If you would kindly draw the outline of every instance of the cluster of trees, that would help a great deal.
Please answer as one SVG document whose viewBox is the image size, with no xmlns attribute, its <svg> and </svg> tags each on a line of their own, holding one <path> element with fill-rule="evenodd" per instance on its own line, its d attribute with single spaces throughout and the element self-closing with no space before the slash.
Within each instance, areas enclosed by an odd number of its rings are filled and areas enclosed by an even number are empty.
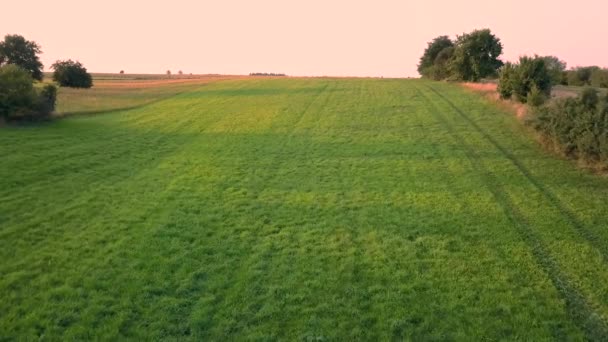
<svg viewBox="0 0 608 342">
<path fill-rule="evenodd" d="M 488 29 L 483 29 L 459 35 L 454 42 L 447 36 L 440 36 L 429 42 L 426 48 L 418 66 L 418 72 L 424 77 L 436 80 L 475 81 L 485 78 L 496 76 L 498 69 L 504 64 L 499 58 L 503 50 L 502 42 Z"/>
<path fill-rule="evenodd" d="M 41 81 L 43 77 L 42 70 L 43 66 L 38 56 L 41 51 L 40 46 L 34 42 L 27 41 L 22 36 L 14 35 L 7 35 L 0 43 L 0 120 L 10 121 L 15 120 L 40 118 L 47 117 L 55 108 L 57 90 L 56 86 L 49 84 L 39 87 L 34 87 L 34 81 Z"/>
<path fill-rule="evenodd" d="M 0 119 L 10 121 L 15 120 L 47 118 L 55 108 L 57 88 L 54 84 L 35 84 L 43 80 L 43 66 L 38 55 L 42 52 L 40 46 L 35 42 L 26 40 L 22 35 L 6 35 L 0 43 Z M 68 87 L 90 88 L 92 84 L 91 76 L 80 62 L 68 61 L 58 61 L 52 65 L 53 72 L 53 80 L 60 85 Z"/>
<path fill-rule="evenodd" d="M 590 86 L 595 87 L 608 88 L 608 69 L 603 69 L 597 66 L 589 66 L 587 67 L 579 67 L 563 72 L 561 77 L 560 84 L 564 85 L 575 86 Z"/>
<path fill-rule="evenodd" d="M 282 73 L 267 73 L 253 72 L 248 75 L 253 76 L 286 76 L 286 74 Z"/>
<path fill-rule="evenodd" d="M 547 142 L 560 151 L 571 157 L 588 162 L 608 166 L 608 95 L 600 96 L 597 90 L 593 88 L 585 88 L 577 98 L 563 98 L 557 99 L 546 105 L 536 108 L 528 120 L 532 127 L 541 133 Z"/>
<path fill-rule="evenodd" d="M 499 71 L 499 93 L 503 99 L 514 99 L 520 102 L 536 106 L 543 104 L 550 96 L 552 87 L 556 85 L 582 86 L 603 87 L 608 88 L 608 69 L 602 69 L 596 66 L 590 67 L 578 67 L 566 71 L 566 63 L 553 56 L 536 56 L 532 57 L 526 56 L 522 56 L 517 63 L 506 63 Z"/>
<path fill-rule="evenodd" d="M 54 84 L 46 84 L 41 87 L 34 87 L 34 79 L 31 72 L 15 64 L 0 65 L 0 120 L 8 121 L 41 119 L 49 116 L 55 108 L 57 88 Z"/>
</svg>

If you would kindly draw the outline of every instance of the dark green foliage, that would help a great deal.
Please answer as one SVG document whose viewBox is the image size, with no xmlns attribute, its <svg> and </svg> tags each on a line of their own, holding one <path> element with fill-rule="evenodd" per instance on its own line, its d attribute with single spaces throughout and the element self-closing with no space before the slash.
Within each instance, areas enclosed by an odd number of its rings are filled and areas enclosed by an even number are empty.
<svg viewBox="0 0 608 342">
<path fill-rule="evenodd" d="M 599 102 L 599 96 L 598 91 L 592 88 L 587 87 L 585 88 L 584 88 L 580 95 L 580 98 L 583 105 L 586 110 L 591 110 L 591 111 L 596 109 Z"/>
<path fill-rule="evenodd" d="M 0 67 L 0 116 L 6 119 L 10 119 L 27 114 L 30 110 L 35 99 L 35 92 L 33 86 L 33 80 L 28 71 L 13 64 Z"/>
<path fill-rule="evenodd" d="M 426 77 L 436 80 L 442 80 L 446 79 L 450 77 L 450 73 L 449 64 L 453 55 L 454 51 L 454 47 L 447 47 L 440 52 L 435 59 L 434 65 L 426 69 L 426 71 L 428 74 Z"/>
<path fill-rule="evenodd" d="M 559 99 L 548 105 L 539 108 L 534 112 L 530 121 L 535 129 L 540 132 L 561 151 L 570 156 L 583 160 L 608 165 L 608 96 L 600 98 L 597 91 L 591 88 L 586 88 L 578 98 Z"/>
<path fill-rule="evenodd" d="M 543 56 L 542 59 L 544 59 L 547 68 L 551 76 L 551 81 L 553 85 L 557 85 L 562 83 L 562 78 L 567 66 L 566 62 L 560 60 L 554 56 Z"/>
<path fill-rule="evenodd" d="M 39 112 L 48 114 L 55 110 L 57 94 L 57 87 L 52 84 L 45 84 L 40 90 L 38 96 L 38 108 Z"/>
<path fill-rule="evenodd" d="M 573 86 L 587 86 L 591 85 L 591 79 L 594 72 L 601 70 L 598 66 L 590 66 L 588 67 L 578 67 L 574 69 L 568 71 L 567 81 L 568 79 L 568 85 Z"/>
<path fill-rule="evenodd" d="M 499 80 L 499 92 L 502 98 L 506 99 L 513 98 L 518 101 L 527 104 L 531 91 L 536 88 L 530 98 L 534 100 L 534 105 L 542 104 L 544 99 L 550 96 L 552 87 L 550 70 L 548 69 L 544 58 L 537 56 L 534 57 L 522 56 L 517 64 L 513 64 L 509 63 L 501 69 Z"/>
<path fill-rule="evenodd" d="M 513 94 L 513 86 L 514 80 L 517 75 L 517 66 L 510 62 L 508 62 L 499 70 L 499 81 L 497 90 L 501 98 L 506 99 L 510 99 Z"/>
<path fill-rule="evenodd" d="M 537 84 L 533 84 L 530 90 L 527 95 L 526 102 L 531 106 L 536 107 L 540 106 L 545 103 L 546 99 L 546 94 L 543 93 L 536 85 Z"/>
<path fill-rule="evenodd" d="M 80 62 L 69 60 L 64 61 L 58 61 L 52 65 L 52 69 L 54 69 L 53 80 L 60 84 L 62 86 L 76 88 L 89 88 L 93 85 L 91 76 Z"/>
<path fill-rule="evenodd" d="M 32 41 L 27 41 L 23 36 L 17 35 L 6 35 L 4 41 L 0 42 L 0 66 L 8 64 L 15 64 L 28 71 L 33 79 L 41 81 L 43 77 L 42 68 L 43 70 L 43 64 L 41 63 L 37 54 L 41 53 L 40 46 L 36 43 Z"/>
<path fill-rule="evenodd" d="M 0 67 L 0 116 L 5 120 L 11 121 L 18 120 L 33 120 L 47 117 L 54 109 L 56 98 L 56 87 L 53 85 L 45 85 L 37 92 L 33 85 L 33 79 L 28 71 L 16 65 L 10 64 Z"/>
<path fill-rule="evenodd" d="M 591 74 L 590 81 L 591 86 L 595 87 L 608 88 L 608 69 L 601 69 L 597 68 L 599 69 L 594 69 Z"/>
<path fill-rule="evenodd" d="M 423 56 L 420 58 L 420 62 L 418 66 L 418 72 L 424 77 L 431 78 L 435 78 L 434 75 L 435 70 L 434 69 L 437 58 L 444 50 L 448 48 L 452 48 L 454 44 L 451 39 L 447 36 L 440 36 L 432 40 L 428 45 L 424 52 Z M 442 60 L 445 56 L 445 52 L 442 58 Z"/>
<path fill-rule="evenodd" d="M 456 41 L 456 46 L 451 63 L 451 78 L 464 81 L 477 81 L 483 78 L 492 77 L 496 76 L 498 70 L 504 63 L 498 59 L 502 52 L 503 48 L 499 38 L 492 34 L 488 28 L 482 30 L 478 30 L 459 36 Z"/>
<path fill-rule="evenodd" d="M 457 37 L 456 43 L 450 40 L 448 36 L 441 36 L 428 43 L 428 46 L 420 60 L 418 67 L 418 72 L 424 77 L 439 80 L 446 79 L 462 81 L 477 81 L 481 79 L 496 76 L 498 69 L 504 64 L 498 58 L 502 53 L 502 44 L 498 38 L 488 29 L 474 31 Z"/>
</svg>

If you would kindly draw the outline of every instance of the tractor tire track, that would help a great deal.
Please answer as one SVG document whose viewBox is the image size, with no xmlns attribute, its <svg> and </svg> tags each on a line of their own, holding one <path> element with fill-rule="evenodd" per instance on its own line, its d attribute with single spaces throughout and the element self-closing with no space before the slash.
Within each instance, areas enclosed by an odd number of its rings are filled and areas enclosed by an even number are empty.
<svg viewBox="0 0 608 342">
<path fill-rule="evenodd" d="M 510 198 L 499 181 L 481 162 L 481 158 L 478 154 L 456 131 L 433 102 L 421 91 L 417 88 L 418 92 L 427 103 L 434 118 L 443 126 L 450 137 L 463 148 L 466 156 L 473 168 L 478 173 L 486 187 L 501 207 L 506 216 L 529 247 L 538 264 L 547 275 L 564 300 L 568 314 L 573 321 L 585 334 L 589 340 L 608 340 L 608 325 L 586 300 L 568 280 L 563 274 L 558 265 L 547 250 L 539 236 L 535 233 L 532 226 Z"/>
<path fill-rule="evenodd" d="M 586 228 L 584 224 L 568 209 L 564 206 L 556 195 L 550 191 L 547 187 L 537 180 L 525 166 L 511 153 L 486 132 L 474 121 L 451 101 L 435 89 L 427 85 L 428 88 L 445 102 L 461 117 L 475 129 L 485 139 L 511 162 L 519 171 L 546 199 L 565 219 L 576 231 L 596 249 L 601 253 L 603 261 L 608 263 L 608 247 L 596 233 Z"/>
</svg>

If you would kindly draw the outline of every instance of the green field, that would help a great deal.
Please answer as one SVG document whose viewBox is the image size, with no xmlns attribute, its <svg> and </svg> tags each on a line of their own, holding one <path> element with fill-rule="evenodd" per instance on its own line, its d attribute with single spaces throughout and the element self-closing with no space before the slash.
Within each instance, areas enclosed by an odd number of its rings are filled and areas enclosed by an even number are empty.
<svg viewBox="0 0 608 342">
<path fill-rule="evenodd" d="M 482 98 L 455 85 L 414 80 L 326 79 L 231 80 L 193 86 L 187 91 L 131 109 L 86 116 L 75 116 L 45 124 L 3 127 L 0 136 L 0 340 L 315 340 L 608 340 L 608 179 L 579 170 L 570 162 L 545 153 L 517 119 Z"/>
</svg>

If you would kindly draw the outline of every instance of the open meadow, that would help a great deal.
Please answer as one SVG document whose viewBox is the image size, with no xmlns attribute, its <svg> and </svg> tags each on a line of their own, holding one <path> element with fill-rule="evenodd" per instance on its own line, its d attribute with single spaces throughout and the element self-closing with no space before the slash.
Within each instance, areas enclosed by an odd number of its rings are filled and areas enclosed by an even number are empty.
<svg viewBox="0 0 608 342">
<path fill-rule="evenodd" d="M 400 79 L 294 78 L 276 79 L 244 78 L 131 87 L 114 80 L 99 81 L 91 90 L 61 90 L 57 110 L 73 115 L 49 123 L 8 125 L 0 131 L 0 340 L 351 340 L 608 340 L 608 179 L 580 170 L 571 162 L 545 152 L 512 113 L 504 111 L 480 95 L 448 83 Z"/>
</svg>

